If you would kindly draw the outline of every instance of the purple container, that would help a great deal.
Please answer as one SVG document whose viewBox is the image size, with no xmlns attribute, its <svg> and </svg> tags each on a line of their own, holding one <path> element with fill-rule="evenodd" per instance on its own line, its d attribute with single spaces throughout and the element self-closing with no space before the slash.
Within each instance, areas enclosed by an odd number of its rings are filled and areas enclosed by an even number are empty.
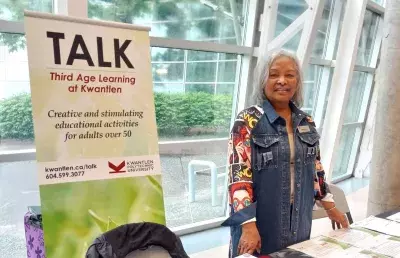
<svg viewBox="0 0 400 258">
<path fill-rule="evenodd" d="M 27 256 L 29 258 L 45 258 L 44 235 L 43 237 L 42 221 L 40 207 L 34 206 L 36 207 L 29 207 L 27 212 L 24 217 L 25 233 L 26 238 Z"/>
</svg>

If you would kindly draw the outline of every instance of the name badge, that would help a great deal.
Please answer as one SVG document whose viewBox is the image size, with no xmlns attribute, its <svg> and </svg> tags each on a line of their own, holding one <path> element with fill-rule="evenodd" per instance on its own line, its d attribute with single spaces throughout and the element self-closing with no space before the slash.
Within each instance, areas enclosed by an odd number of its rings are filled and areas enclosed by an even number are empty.
<svg viewBox="0 0 400 258">
<path fill-rule="evenodd" d="M 300 133 L 305 133 L 310 132 L 310 127 L 307 125 L 303 126 L 299 126 L 298 129 Z"/>
</svg>

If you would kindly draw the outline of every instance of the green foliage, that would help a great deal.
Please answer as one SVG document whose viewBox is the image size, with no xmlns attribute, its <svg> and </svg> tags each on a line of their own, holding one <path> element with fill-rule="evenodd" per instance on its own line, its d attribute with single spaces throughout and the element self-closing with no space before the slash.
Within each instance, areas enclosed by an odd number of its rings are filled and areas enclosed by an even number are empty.
<svg viewBox="0 0 400 258">
<path fill-rule="evenodd" d="M 31 101 L 30 94 L 24 93 L 12 97 L 7 99 L 0 100 L 0 138 L 19 139 L 33 139 L 34 135 L 33 129 L 32 112 Z"/>
<path fill-rule="evenodd" d="M 139 0 L 141 1 L 133 0 L 117 0 L 113 1 L 97 0 L 88 1 L 88 16 L 91 18 L 98 18 L 106 20 L 109 20 L 126 23 L 133 23 L 133 19 L 143 17 L 144 13 L 145 14 L 151 13 L 154 0 Z"/>
<path fill-rule="evenodd" d="M 228 132 L 230 123 L 232 102 L 232 97 L 229 95 L 216 95 L 204 93 L 176 94 L 171 94 L 155 93 L 155 103 L 157 123 L 158 130 L 160 137 L 168 136 L 202 134 L 224 132 Z"/>
<path fill-rule="evenodd" d="M 217 95 L 205 93 L 193 93 L 185 94 L 181 93 L 175 94 L 155 93 L 155 106 L 158 131 L 160 137 L 185 136 L 204 134 L 224 133 L 229 131 L 232 102 L 232 96 L 228 95 Z M 0 100 L 0 136 L 4 139 L 33 139 L 34 137 L 30 94 L 24 93 L 6 99 Z"/>
</svg>

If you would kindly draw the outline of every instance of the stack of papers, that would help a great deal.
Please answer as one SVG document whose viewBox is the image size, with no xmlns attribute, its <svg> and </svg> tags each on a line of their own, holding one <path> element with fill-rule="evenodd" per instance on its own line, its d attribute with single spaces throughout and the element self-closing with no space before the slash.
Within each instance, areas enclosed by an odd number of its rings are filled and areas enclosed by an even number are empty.
<svg viewBox="0 0 400 258">
<path fill-rule="evenodd" d="M 400 223 L 396 222 L 396 221 L 379 218 L 371 216 L 361 222 L 355 223 L 353 227 L 360 227 L 365 228 L 393 236 L 400 237 Z M 397 214 L 394 215 L 398 216 Z"/>
<path fill-rule="evenodd" d="M 359 248 L 333 238 L 328 237 L 324 236 L 320 236 L 304 242 L 288 247 L 290 248 L 314 257 L 323 258 L 335 258 L 339 257 L 344 258 L 386 258 L 390 256 L 388 256 L 379 254 L 372 251 Z"/>
<path fill-rule="evenodd" d="M 360 222 L 356 223 L 349 229 L 341 229 L 312 239 L 289 247 L 289 248 L 314 257 L 329 258 L 337 257 L 376 258 L 400 258 L 400 222 L 400 213 L 392 216 L 388 217 L 389 220 L 374 217 L 370 217 Z"/>
</svg>

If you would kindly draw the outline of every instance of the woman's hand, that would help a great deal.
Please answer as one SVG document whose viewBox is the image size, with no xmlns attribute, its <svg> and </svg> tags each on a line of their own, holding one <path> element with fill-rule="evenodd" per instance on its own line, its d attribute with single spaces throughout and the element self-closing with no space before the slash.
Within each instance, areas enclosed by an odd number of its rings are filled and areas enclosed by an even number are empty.
<svg viewBox="0 0 400 258">
<path fill-rule="evenodd" d="M 261 238 L 258 231 L 256 224 L 256 222 L 252 222 L 242 225 L 242 233 L 241 237 L 239 241 L 238 250 L 238 255 L 246 254 L 252 254 L 256 251 L 260 252 L 261 246 Z"/>
<path fill-rule="evenodd" d="M 342 228 L 349 228 L 349 224 L 347 218 L 347 216 L 341 212 L 335 207 L 326 211 L 328 216 L 331 220 L 337 224 L 339 229 Z"/>
</svg>

